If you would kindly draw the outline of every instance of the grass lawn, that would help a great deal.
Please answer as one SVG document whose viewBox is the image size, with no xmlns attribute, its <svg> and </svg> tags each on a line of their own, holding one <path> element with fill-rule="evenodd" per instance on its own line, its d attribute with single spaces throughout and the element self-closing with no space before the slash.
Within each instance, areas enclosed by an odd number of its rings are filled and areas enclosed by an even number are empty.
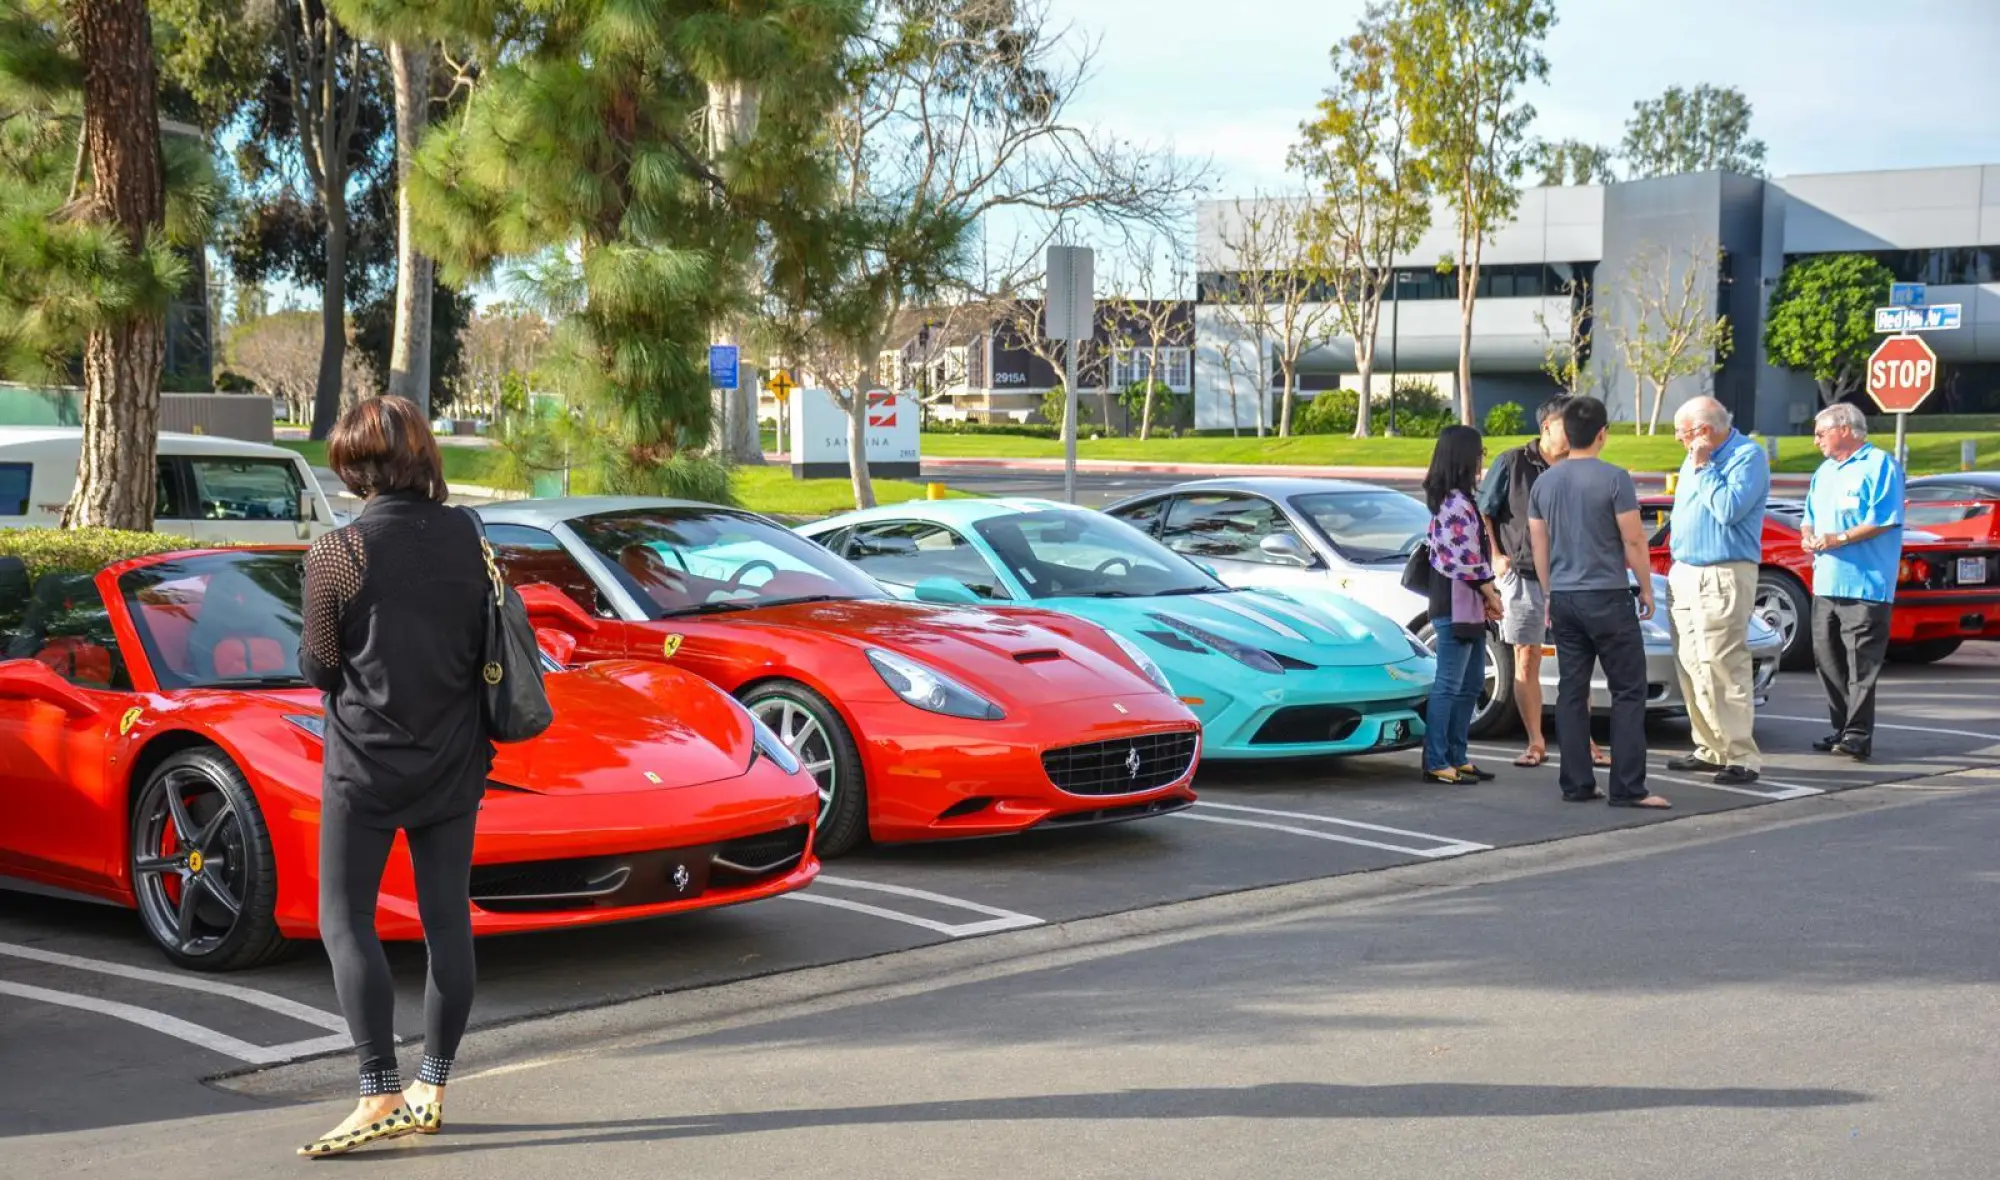
<svg viewBox="0 0 2000 1180">
<path fill-rule="evenodd" d="M 818 518 L 849 511 L 855 507 L 851 483 L 845 478 L 805 480 L 794 480 L 786 467 L 738 468 L 732 485 L 742 506 L 756 512 L 791 518 Z M 891 504 L 926 498 L 926 489 L 922 483 L 876 478 L 872 484 L 878 503 Z M 963 497 L 965 493 L 948 490 L 947 495 L 953 498 Z"/>
<path fill-rule="evenodd" d="M 1434 440 L 1413 438 L 1374 438 L 1359 440 L 1343 436 L 1313 435 L 1284 438 L 1208 436 L 1141 440 L 1131 438 L 1079 439 L 1078 458 L 1145 462 L 1407 467 L 1427 466 Z M 997 435 L 926 434 L 921 441 L 925 457 L 1062 458 L 1061 440 Z M 1979 467 L 2000 466 L 2000 432 L 1910 434 L 1910 466 L 1913 474 L 1958 470 L 1960 441 L 1977 439 Z M 1607 460 L 1637 471 L 1676 471 L 1685 453 L 1669 433 L 1650 436 L 1612 435 L 1603 454 Z M 1822 460 L 1809 437 L 1780 437 L 1778 472 L 1811 473 Z M 1524 442 L 1526 437 L 1488 438 L 1489 455 Z M 1892 445 L 1892 433 L 1874 436 L 1882 446 Z"/>
<path fill-rule="evenodd" d="M 440 446 L 440 453 L 447 482 L 482 485 L 490 478 L 496 457 L 490 449 L 455 446 Z M 276 444 L 304 455 L 313 466 L 322 468 L 326 467 L 326 444 L 321 442 L 294 440 L 281 440 Z"/>
</svg>

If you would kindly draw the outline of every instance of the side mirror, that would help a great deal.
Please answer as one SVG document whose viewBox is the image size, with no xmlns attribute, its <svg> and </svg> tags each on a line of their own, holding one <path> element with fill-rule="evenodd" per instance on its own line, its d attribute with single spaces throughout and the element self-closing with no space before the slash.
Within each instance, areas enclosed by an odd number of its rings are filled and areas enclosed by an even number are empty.
<svg viewBox="0 0 2000 1180">
<path fill-rule="evenodd" d="M 1259 549 L 1265 555 L 1278 561 L 1302 567 L 1310 566 L 1313 562 L 1313 557 L 1299 538 L 1292 533 L 1278 533 L 1265 536 L 1259 543 Z"/>
<path fill-rule="evenodd" d="M 16 659 L 0 662 L 0 699 L 36 701 L 57 707 L 70 716 L 80 718 L 94 716 L 99 712 L 98 706 L 90 697 L 40 662 L 28 659 Z"/>
<path fill-rule="evenodd" d="M 913 588 L 913 596 L 917 601 L 936 604 L 978 604 L 982 600 L 968 587 L 953 578 L 938 576 L 921 579 Z"/>
<path fill-rule="evenodd" d="M 554 586 L 542 582 L 515 587 L 532 622 L 538 629 L 545 626 L 554 626 L 575 634 L 586 635 L 594 633 L 600 624 L 567 594 Z"/>
<path fill-rule="evenodd" d="M 568 632 L 554 628 L 543 627 L 535 629 L 535 638 L 540 649 L 558 664 L 568 666 L 572 661 L 577 645 L 576 638 Z"/>
<path fill-rule="evenodd" d="M 298 514 L 297 519 L 302 522 L 311 523 L 317 521 L 317 498 L 311 488 L 303 488 L 299 490 L 298 505 Z"/>
</svg>

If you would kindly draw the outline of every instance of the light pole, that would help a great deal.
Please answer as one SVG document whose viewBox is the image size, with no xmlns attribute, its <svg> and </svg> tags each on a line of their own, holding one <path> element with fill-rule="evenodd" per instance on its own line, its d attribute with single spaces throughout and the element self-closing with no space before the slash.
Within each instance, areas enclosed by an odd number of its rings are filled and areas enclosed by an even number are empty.
<svg viewBox="0 0 2000 1180">
<path fill-rule="evenodd" d="M 1392 338 L 1391 361 L 1391 387 L 1389 403 L 1389 419 L 1384 437 L 1396 437 L 1398 433 L 1396 425 L 1396 391 L 1398 372 L 1399 324 L 1401 273 L 1394 268 L 1393 252 L 1389 258 L 1392 287 Z"/>
</svg>

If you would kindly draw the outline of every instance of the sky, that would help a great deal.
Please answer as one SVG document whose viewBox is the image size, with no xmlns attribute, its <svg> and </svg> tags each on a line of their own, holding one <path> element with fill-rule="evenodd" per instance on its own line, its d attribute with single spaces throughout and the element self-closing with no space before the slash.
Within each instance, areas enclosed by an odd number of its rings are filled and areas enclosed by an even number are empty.
<svg viewBox="0 0 2000 1180">
<path fill-rule="evenodd" d="M 1563 0 L 1555 0 L 1558 22 L 1547 43 L 1550 80 L 1531 91 L 1540 139 L 1573 138 L 1615 147 L 1635 101 L 1655 97 L 1671 85 L 1739 87 L 1753 104 L 1753 133 L 1767 143 L 1770 175 L 1972 164 L 2000 164 L 2000 0 Z M 1095 72 L 1073 108 L 1074 117 L 1121 136 L 1212 160 L 1219 175 L 1212 195 L 1229 198 L 1287 186 L 1284 153 L 1330 77 L 1326 50 L 1357 23 L 1364 0 L 1048 0 L 1055 19 L 1095 44 Z"/>
</svg>

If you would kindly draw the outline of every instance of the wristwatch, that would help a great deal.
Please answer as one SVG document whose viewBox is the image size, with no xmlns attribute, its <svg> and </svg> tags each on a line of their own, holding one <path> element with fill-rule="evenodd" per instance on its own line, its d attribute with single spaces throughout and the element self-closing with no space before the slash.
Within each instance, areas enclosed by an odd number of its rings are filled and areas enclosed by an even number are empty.
<svg viewBox="0 0 2000 1180">
<path fill-rule="evenodd" d="M 1837 546 L 1843 547 L 1849 543 L 1849 534 L 1844 531 L 1836 534 L 1835 539 Z"/>
</svg>

